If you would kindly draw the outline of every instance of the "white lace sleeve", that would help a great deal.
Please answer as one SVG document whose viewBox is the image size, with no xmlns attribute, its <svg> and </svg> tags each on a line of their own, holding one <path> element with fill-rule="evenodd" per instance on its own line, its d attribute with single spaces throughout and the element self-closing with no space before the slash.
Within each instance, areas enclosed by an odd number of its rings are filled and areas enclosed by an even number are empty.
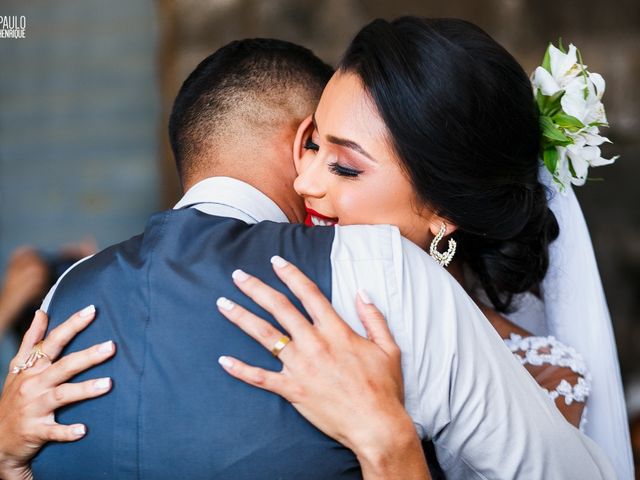
<svg viewBox="0 0 640 480">
<path fill-rule="evenodd" d="M 577 382 L 574 386 L 566 379 L 562 379 L 553 391 L 545 390 L 554 401 L 559 397 L 563 397 L 565 404 L 570 405 L 574 402 L 586 403 L 591 387 L 591 377 L 583 358 L 575 349 L 564 344 L 552 336 L 543 337 L 533 336 L 525 337 L 512 333 L 509 338 L 504 340 L 506 344 L 523 365 L 541 366 L 545 364 L 553 366 L 568 368 L 578 376 Z M 580 423 L 580 430 L 584 430 L 586 423 L 586 405 Z"/>
</svg>

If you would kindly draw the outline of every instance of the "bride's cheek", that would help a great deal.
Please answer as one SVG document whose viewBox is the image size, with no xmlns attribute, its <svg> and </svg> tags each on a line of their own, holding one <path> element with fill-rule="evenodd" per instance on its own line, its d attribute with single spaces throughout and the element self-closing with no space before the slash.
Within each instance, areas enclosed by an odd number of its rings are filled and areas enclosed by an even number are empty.
<svg viewBox="0 0 640 480">
<path fill-rule="evenodd" d="M 367 199 L 367 195 L 357 189 L 353 184 L 342 189 L 342 190 L 335 200 L 334 209 L 335 213 L 338 218 L 340 225 L 373 223 L 375 220 L 374 215 L 374 211 L 371 207 L 372 198 Z"/>
</svg>

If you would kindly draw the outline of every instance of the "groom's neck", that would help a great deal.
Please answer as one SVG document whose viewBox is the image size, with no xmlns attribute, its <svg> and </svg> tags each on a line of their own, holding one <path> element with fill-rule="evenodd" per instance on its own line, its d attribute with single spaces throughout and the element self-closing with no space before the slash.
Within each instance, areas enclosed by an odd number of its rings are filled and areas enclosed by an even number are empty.
<svg viewBox="0 0 640 480">
<path fill-rule="evenodd" d="M 293 184 L 296 174 L 293 164 L 291 149 L 284 150 L 276 148 L 264 150 L 260 156 L 253 152 L 244 152 L 244 156 L 240 153 L 230 158 L 223 158 L 216 161 L 205 162 L 212 168 L 202 168 L 183 179 L 183 187 L 184 193 L 199 182 L 211 177 L 230 177 L 246 183 L 257 189 L 274 201 L 292 223 L 303 223 L 305 213 L 303 201 L 294 191 Z"/>
</svg>

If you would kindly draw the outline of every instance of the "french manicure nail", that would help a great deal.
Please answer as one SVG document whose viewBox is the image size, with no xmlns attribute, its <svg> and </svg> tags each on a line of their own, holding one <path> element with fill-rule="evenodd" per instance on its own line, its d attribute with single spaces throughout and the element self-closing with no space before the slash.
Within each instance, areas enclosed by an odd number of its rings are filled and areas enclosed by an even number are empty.
<svg viewBox="0 0 640 480">
<path fill-rule="evenodd" d="M 109 388 L 111 384 L 111 380 L 109 377 L 105 377 L 97 380 L 94 383 L 94 389 L 99 390 L 104 390 Z"/>
<path fill-rule="evenodd" d="M 229 311 L 236 305 L 231 301 L 225 297 L 221 297 L 219 298 L 218 298 L 216 303 L 218 307 L 224 310 Z"/>
<path fill-rule="evenodd" d="M 281 268 L 285 267 L 288 263 L 286 260 L 281 257 L 277 255 L 276 255 L 271 258 L 271 262 L 274 266 L 276 268 Z"/>
<path fill-rule="evenodd" d="M 364 303 L 368 305 L 373 303 L 366 291 L 359 289 L 357 293 L 360 298 L 362 301 Z"/>
<path fill-rule="evenodd" d="M 83 425 L 80 425 L 73 427 L 73 433 L 78 436 L 84 436 L 86 433 L 86 427 Z"/>
<path fill-rule="evenodd" d="M 239 282 L 243 282 L 247 280 L 250 276 L 243 271 L 244 270 L 238 269 L 232 273 L 232 277 L 235 281 Z"/>
<path fill-rule="evenodd" d="M 95 306 L 93 305 L 89 305 L 80 311 L 79 316 L 82 318 L 86 318 L 90 316 L 95 313 Z"/>
<path fill-rule="evenodd" d="M 221 356 L 218 360 L 219 364 L 228 369 L 232 369 L 233 367 L 233 362 L 230 358 L 225 356 Z"/>
<path fill-rule="evenodd" d="M 113 341 L 108 341 L 99 345 L 98 350 L 99 353 L 104 353 L 102 354 L 111 353 L 113 350 L 114 346 Z"/>
</svg>

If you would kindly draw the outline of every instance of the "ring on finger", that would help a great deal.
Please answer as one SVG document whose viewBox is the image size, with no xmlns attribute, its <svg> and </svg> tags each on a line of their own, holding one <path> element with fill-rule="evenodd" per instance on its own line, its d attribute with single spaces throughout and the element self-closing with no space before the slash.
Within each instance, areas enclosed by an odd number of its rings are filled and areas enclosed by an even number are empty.
<svg viewBox="0 0 640 480">
<path fill-rule="evenodd" d="M 12 369 L 12 373 L 18 374 L 25 370 L 34 366 L 39 359 L 44 358 L 50 360 L 49 356 L 42 350 L 42 346 L 45 341 L 40 341 L 33 347 L 27 358 L 23 363 L 19 364 Z"/>
<path fill-rule="evenodd" d="M 277 358 L 282 351 L 291 341 L 291 340 L 288 336 L 284 335 L 282 335 L 274 345 L 271 350 L 271 353 Z"/>
</svg>

